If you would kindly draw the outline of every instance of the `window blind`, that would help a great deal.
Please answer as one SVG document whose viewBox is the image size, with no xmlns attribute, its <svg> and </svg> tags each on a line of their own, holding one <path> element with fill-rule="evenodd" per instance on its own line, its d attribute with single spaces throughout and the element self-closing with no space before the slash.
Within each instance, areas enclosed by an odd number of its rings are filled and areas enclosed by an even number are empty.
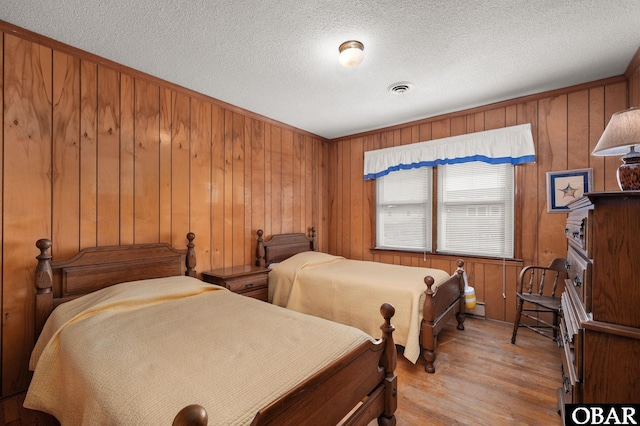
<svg viewBox="0 0 640 426">
<path fill-rule="evenodd" d="M 437 217 L 437 252 L 513 258 L 514 198 L 514 173 L 512 164 L 492 165 L 480 162 L 438 166 Z"/>
<path fill-rule="evenodd" d="M 431 251 L 432 209 L 432 176 L 433 172 L 431 168 L 405 170 L 401 173 L 393 173 L 383 177 L 377 181 L 377 191 L 376 204 L 377 220 L 376 245 L 380 248 Z"/>
</svg>

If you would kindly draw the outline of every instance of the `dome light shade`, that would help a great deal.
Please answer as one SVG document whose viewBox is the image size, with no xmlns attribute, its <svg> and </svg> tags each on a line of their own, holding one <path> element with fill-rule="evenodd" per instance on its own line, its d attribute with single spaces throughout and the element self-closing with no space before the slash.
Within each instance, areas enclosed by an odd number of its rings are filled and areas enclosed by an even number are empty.
<svg viewBox="0 0 640 426">
<path fill-rule="evenodd" d="M 342 43 L 339 47 L 339 61 L 343 66 L 348 67 L 354 67 L 361 63 L 364 57 L 363 50 L 364 50 L 364 46 L 361 42 L 352 40 Z"/>
</svg>

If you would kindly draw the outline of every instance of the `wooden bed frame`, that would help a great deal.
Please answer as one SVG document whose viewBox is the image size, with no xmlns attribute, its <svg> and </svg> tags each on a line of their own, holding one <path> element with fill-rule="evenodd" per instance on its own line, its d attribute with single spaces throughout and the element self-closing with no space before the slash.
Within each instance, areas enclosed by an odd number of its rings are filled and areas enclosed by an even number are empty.
<svg viewBox="0 0 640 426">
<path fill-rule="evenodd" d="M 385 303 L 379 308 L 385 322 L 381 325 L 382 339 L 375 342 L 366 342 L 315 374 L 257 413 L 252 424 L 257 425 L 270 424 L 337 423 L 342 420 L 344 425 L 365 425 L 377 418 L 380 425 L 391 426 L 396 424 L 395 413 L 397 405 L 396 351 L 392 335 L 394 328 L 390 321 L 395 313 L 394 307 Z M 182 275 L 196 276 L 195 266 L 194 233 L 187 233 L 187 250 L 177 250 L 165 243 L 87 248 L 68 259 L 54 261 L 49 253 L 52 243 L 47 239 L 38 240 L 36 244 L 40 252 L 35 273 L 35 331 L 36 341 L 51 311 L 61 303 L 102 288 L 127 281 Z M 204 426 L 208 421 L 206 409 L 199 405 L 188 405 L 175 416 L 174 425 Z"/>
<path fill-rule="evenodd" d="M 463 269 L 464 261 L 460 259 L 457 262 L 457 271 L 445 282 L 440 284 L 435 292 L 432 288 L 435 279 L 427 275 L 424 280 L 426 285 L 426 296 L 423 308 L 423 318 L 421 322 L 421 330 L 420 339 L 422 350 L 422 355 L 426 362 L 425 371 L 429 373 L 435 373 L 435 367 L 437 339 L 439 333 L 448 322 L 455 316 L 458 330 L 464 330 L 465 308 Z M 316 251 L 316 229 L 312 226 L 309 238 L 303 233 L 274 234 L 265 242 L 263 230 L 257 230 L 256 265 L 264 267 L 272 263 L 279 262 L 295 254 L 306 251 Z"/>
</svg>

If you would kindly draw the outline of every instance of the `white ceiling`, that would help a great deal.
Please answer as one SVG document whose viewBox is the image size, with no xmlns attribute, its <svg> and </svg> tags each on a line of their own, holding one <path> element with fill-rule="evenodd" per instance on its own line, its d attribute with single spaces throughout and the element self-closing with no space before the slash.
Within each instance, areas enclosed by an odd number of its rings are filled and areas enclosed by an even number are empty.
<svg viewBox="0 0 640 426">
<path fill-rule="evenodd" d="M 329 139 L 590 81 L 623 74 L 640 45 L 640 0 L 317 0 L 281 0 L 274 2 L 259 0 L 208 1 L 204 0 L 107 1 L 103 0 L 1 0 L 0 19 L 234 105 Z M 344 69 L 337 61 L 339 43 L 353 38 L 364 43 L 365 60 L 358 68 Z M 413 90 L 400 95 L 390 93 L 386 87 L 399 81 L 413 82 Z"/>
</svg>

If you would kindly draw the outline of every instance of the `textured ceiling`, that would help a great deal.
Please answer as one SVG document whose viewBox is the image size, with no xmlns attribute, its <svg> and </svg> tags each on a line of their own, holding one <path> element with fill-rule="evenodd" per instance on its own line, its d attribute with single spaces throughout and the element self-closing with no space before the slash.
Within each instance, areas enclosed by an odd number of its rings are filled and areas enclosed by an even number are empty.
<svg viewBox="0 0 640 426">
<path fill-rule="evenodd" d="M 343 1 L 333 0 L 225 1 L 181 0 L 132 1 L 76 0 L 2 0 L 0 19 L 70 45 L 234 105 L 327 138 L 334 138 L 544 91 L 623 74 L 640 45 L 640 0 L 369 0 Z M 353 38 L 365 43 L 365 61 L 355 69 L 342 68 L 337 61 L 339 43 Z M 390 93 L 386 87 L 400 81 L 413 82 L 413 90 L 400 95 Z"/>
</svg>

